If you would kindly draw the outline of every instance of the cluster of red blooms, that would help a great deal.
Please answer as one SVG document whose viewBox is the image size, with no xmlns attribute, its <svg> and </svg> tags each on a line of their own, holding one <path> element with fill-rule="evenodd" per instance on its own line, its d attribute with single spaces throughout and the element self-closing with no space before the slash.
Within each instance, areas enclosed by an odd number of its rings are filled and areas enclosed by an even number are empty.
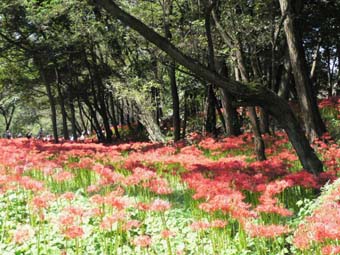
<svg viewBox="0 0 340 255">
<path fill-rule="evenodd" d="M 201 220 L 193 222 L 190 226 L 193 231 L 200 231 L 205 230 L 211 228 L 224 228 L 228 223 L 228 222 L 224 220 L 220 220 L 219 219 L 208 222 Z"/>
<path fill-rule="evenodd" d="M 98 175 L 98 181 L 87 187 L 87 191 L 95 208 L 86 209 L 75 207 L 65 207 L 57 220 L 61 231 L 67 239 L 84 237 L 83 221 L 88 217 L 98 217 L 99 225 L 103 231 L 110 231 L 116 223 L 121 223 L 124 230 L 139 228 L 142 222 L 129 218 L 128 209 L 134 207 L 139 210 L 163 213 L 171 208 L 170 203 L 164 200 L 157 199 L 149 203 L 135 203 L 125 195 L 125 190 L 133 186 L 142 187 L 157 195 L 167 195 L 173 192 L 167 179 L 156 170 L 160 166 L 175 172 L 180 169 L 182 182 L 194 192 L 193 199 L 199 200 L 199 208 L 208 213 L 220 212 L 238 221 L 250 236 L 269 238 L 288 233 L 289 229 L 285 226 L 277 225 L 260 225 L 253 222 L 262 214 L 278 214 L 282 216 L 289 216 L 293 213 L 282 206 L 276 196 L 286 189 L 298 186 L 309 188 L 318 188 L 327 181 L 336 179 L 339 169 L 340 150 L 337 146 L 317 141 L 316 146 L 323 156 L 328 170 L 316 177 L 306 171 L 301 171 L 292 173 L 288 170 L 297 158 L 293 152 L 284 147 L 287 142 L 285 134 L 278 134 L 279 140 L 265 135 L 265 142 L 272 145 L 267 151 L 268 160 L 260 162 L 246 162 L 246 156 L 229 155 L 216 160 L 205 156 L 201 149 L 219 152 L 248 151 L 252 140 L 251 134 L 246 135 L 218 140 L 211 138 L 203 138 L 195 134 L 191 138 L 196 145 L 181 143 L 171 146 L 149 143 L 131 143 L 108 146 L 86 143 L 65 143 L 57 145 L 22 139 L 8 140 L 0 140 L 2 151 L 0 155 L 0 193 L 19 188 L 29 191 L 34 195 L 29 205 L 43 217 L 44 210 L 54 201 L 59 198 L 47 190 L 44 183 L 27 176 L 26 172 L 40 170 L 43 175 L 58 183 L 74 181 L 76 171 L 92 171 Z M 322 243 L 326 240 L 340 238 L 339 223 L 340 210 L 334 196 L 308 219 L 309 225 L 302 225 L 295 234 L 294 242 L 298 248 L 305 249 L 310 245 L 309 240 Z M 203 230 L 209 228 L 225 227 L 227 223 L 221 219 L 210 222 L 200 221 L 191 224 L 193 230 Z M 143 247 L 151 245 L 151 236 L 143 235 L 134 239 L 133 244 Z M 259 204 L 255 207 L 246 201 L 245 191 L 259 195 Z M 76 195 L 69 192 L 61 195 L 61 199 L 72 201 Z M 325 254 L 330 251 L 334 253 L 338 248 L 334 246 L 324 246 Z M 166 238 L 175 235 L 167 228 L 162 235 Z M 116 171 L 117 166 L 128 170 L 127 175 Z M 98 191 L 103 191 L 106 186 L 111 192 L 99 196 Z M 23 229 L 22 236 L 30 236 L 32 231 Z M 101 209 L 110 207 L 111 212 L 107 214 Z M 307 232 L 310 238 L 306 241 Z M 20 240 L 20 232 L 18 232 L 18 240 Z M 130 152 L 127 157 L 125 152 Z"/>
<path fill-rule="evenodd" d="M 338 241 L 340 238 L 340 205 L 339 201 L 340 191 L 340 182 L 335 182 L 329 194 L 324 195 L 320 199 L 321 203 L 313 212 L 311 216 L 307 217 L 303 223 L 299 225 L 298 229 L 294 234 L 294 238 L 293 242 L 296 247 L 302 250 L 306 250 L 315 244 L 322 245 L 326 245 L 322 249 L 322 254 L 340 254 L 340 250 L 339 246 L 336 246 Z M 333 241 L 335 245 L 329 245 Z"/>
<path fill-rule="evenodd" d="M 283 207 L 279 204 L 279 200 L 275 197 L 274 196 L 280 193 L 285 189 L 292 186 L 292 184 L 284 180 L 280 180 L 282 181 L 277 181 L 270 183 L 269 184 L 265 186 L 265 189 L 259 199 L 260 203 L 256 208 L 257 213 L 258 212 L 267 213 L 275 213 L 284 216 L 290 216 L 294 213 Z"/>
<path fill-rule="evenodd" d="M 324 108 L 328 107 L 331 108 L 340 110 L 340 97 L 338 96 L 332 96 L 334 97 L 329 97 L 325 99 L 321 100 L 320 101 L 318 104 L 321 109 Z"/>
</svg>

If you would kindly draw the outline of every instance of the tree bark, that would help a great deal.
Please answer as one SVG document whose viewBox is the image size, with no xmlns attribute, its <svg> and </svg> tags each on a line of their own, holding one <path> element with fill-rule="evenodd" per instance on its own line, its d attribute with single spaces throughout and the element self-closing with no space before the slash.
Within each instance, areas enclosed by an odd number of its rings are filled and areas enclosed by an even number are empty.
<svg viewBox="0 0 340 255">
<path fill-rule="evenodd" d="M 264 107 L 279 123 L 283 127 L 287 133 L 289 138 L 295 149 L 304 168 L 315 174 L 322 172 L 323 165 L 314 152 L 304 134 L 299 124 L 287 102 L 271 91 L 266 88 L 260 87 L 252 87 L 239 82 L 227 79 L 210 70 L 198 62 L 187 56 L 181 52 L 165 38 L 160 35 L 140 21 L 118 7 L 114 1 L 110 0 L 95 1 L 96 5 L 104 8 L 109 13 L 118 19 L 124 24 L 127 25 L 165 52 L 177 62 L 187 68 L 197 76 L 222 88 L 226 89 L 227 92 L 243 101 L 245 101 L 249 104 L 258 105 Z"/>
<path fill-rule="evenodd" d="M 51 84 L 47 82 L 45 82 L 45 86 L 46 90 L 49 100 L 51 110 L 51 114 L 52 126 L 53 130 L 54 142 L 57 143 L 59 142 L 58 136 L 57 125 L 57 117 L 56 110 L 55 101 L 54 97 L 52 93 Z"/>
<path fill-rule="evenodd" d="M 182 138 L 185 139 L 186 133 L 187 122 L 188 116 L 188 110 L 189 112 L 188 105 L 188 94 L 185 90 L 184 97 L 184 114 L 183 121 L 182 134 Z"/>
<path fill-rule="evenodd" d="M 47 71 L 43 66 L 39 59 L 36 59 L 41 77 L 44 83 L 49 101 L 50 105 L 51 113 L 52 129 L 53 129 L 54 142 L 57 143 L 59 142 L 58 136 L 57 121 L 57 115 L 56 108 L 55 99 L 53 95 L 51 85 L 52 81 L 52 77 L 49 77 L 47 73 Z"/>
<path fill-rule="evenodd" d="M 145 127 L 149 137 L 150 141 L 154 142 L 158 142 L 165 143 L 166 141 L 165 137 L 162 133 L 159 126 L 157 124 L 150 111 L 144 107 L 142 103 L 138 102 L 136 102 L 137 109 L 138 113 L 137 113 L 140 123 Z"/>
<path fill-rule="evenodd" d="M 70 100 L 69 104 L 71 115 L 71 124 L 72 134 L 74 141 L 76 141 L 78 137 L 77 132 L 77 125 L 75 113 L 74 100 L 74 98 L 70 98 L 69 100 Z"/>
<path fill-rule="evenodd" d="M 110 95 L 109 101 L 110 100 L 111 116 L 111 122 L 114 128 L 115 134 L 117 139 L 120 139 L 120 134 L 118 129 L 117 120 L 116 116 L 115 109 L 114 99 L 112 93 Z"/>
<path fill-rule="evenodd" d="M 172 98 L 172 107 L 173 113 L 172 117 L 174 132 L 174 141 L 176 141 L 180 140 L 180 122 L 181 124 L 180 115 L 180 107 L 178 91 L 176 80 L 176 64 L 174 60 L 171 60 L 168 67 L 168 72 L 170 81 L 170 85 Z M 171 25 L 169 21 L 169 17 L 172 13 L 172 0 L 167 0 L 169 1 L 163 1 L 163 15 L 164 31 L 166 39 L 170 40 L 171 42 L 172 37 L 171 30 L 170 32 L 170 27 Z"/>
<path fill-rule="evenodd" d="M 317 137 L 321 137 L 326 132 L 326 128 L 320 114 L 317 103 L 315 94 L 313 92 L 312 86 L 308 70 L 301 38 L 296 24 L 296 17 L 299 13 L 296 6 L 303 4 L 301 0 L 279 0 L 280 4 L 282 16 L 286 15 L 284 23 L 284 29 L 288 46 L 290 59 L 295 82 L 304 125 L 305 131 L 310 141 Z"/>
<path fill-rule="evenodd" d="M 59 75 L 59 72 L 56 67 L 55 69 L 56 77 L 57 89 L 59 101 L 62 117 L 63 132 L 63 136 L 65 140 L 69 140 L 69 135 L 67 121 L 67 114 L 65 106 L 64 96 L 62 92 L 61 85 L 61 83 Z"/>
<path fill-rule="evenodd" d="M 265 148 L 264 141 L 263 141 L 259 127 L 259 122 L 256 114 L 255 107 L 247 107 L 248 111 L 249 117 L 254 135 L 254 142 L 255 146 L 256 158 L 259 162 L 260 161 L 266 160 L 265 152 Z"/>
<path fill-rule="evenodd" d="M 220 89 L 221 99 L 223 110 L 223 115 L 225 123 L 226 133 L 227 136 L 236 136 L 241 134 L 240 125 L 237 112 L 235 107 L 233 107 L 232 102 L 233 100 L 231 95 L 225 89 L 221 88 Z M 218 59 L 216 67 L 218 72 L 221 76 L 228 77 L 228 70 L 226 64 L 223 59 Z"/>
</svg>

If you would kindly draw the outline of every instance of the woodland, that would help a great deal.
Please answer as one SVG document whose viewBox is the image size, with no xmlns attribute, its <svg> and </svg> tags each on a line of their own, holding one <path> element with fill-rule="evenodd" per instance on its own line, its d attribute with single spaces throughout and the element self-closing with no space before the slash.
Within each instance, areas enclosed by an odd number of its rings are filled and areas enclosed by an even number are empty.
<svg viewBox="0 0 340 255">
<path fill-rule="evenodd" d="M 0 238 L 0 254 L 264 254 L 340 254 L 340 185 L 337 174 L 340 170 L 340 0 L 45 0 L 0 0 L 0 133 Z"/>
</svg>

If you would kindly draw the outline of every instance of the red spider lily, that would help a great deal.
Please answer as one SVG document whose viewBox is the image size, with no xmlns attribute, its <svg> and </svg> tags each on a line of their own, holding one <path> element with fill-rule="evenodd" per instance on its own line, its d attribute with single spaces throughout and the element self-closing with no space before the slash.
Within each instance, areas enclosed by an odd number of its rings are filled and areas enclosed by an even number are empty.
<svg viewBox="0 0 340 255">
<path fill-rule="evenodd" d="M 132 202 L 130 198 L 126 197 L 120 197 L 110 193 L 105 198 L 105 203 L 109 205 L 118 210 L 122 210 L 129 207 L 132 207 Z"/>
<path fill-rule="evenodd" d="M 279 180 L 281 181 L 277 181 L 267 184 L 263 193 L 259 199 L 260 203 L 255 210 L 259 212 L 271 213 L 275 213 L 284 216 L 291 216 L 293 213 L 277 204 L 280 202 L 274 196 L 280 193 L 285 189 L 292 186 L 292 182 L 290 182 L 283 180 Z"/>
<path fill-rule="evenodd" d="M 306 217 L 305 222 L 300 224 L 294 234 L 293 245 L 302 250 L 308 249 L 313 243 L 323 243 L 327 241 L 336 240 L 340 240 L 340 205 L 338 202 L 340 192 L 339 183 L 330 193 L 322 197 L 322 202 L 317 209 L 314 210 L 312 216 Z"/>
<path fill-rule="evenodd" d="M 213 212 L 219 210 L 225 213 L 231 214 L 230 215 L 230 216 L 241 221 L 242 221 L 246 218 L 252 218 L 257 217 L 257 216 L 256 212 L 250 210 L 251 205 L 246 203 L 243 201 L 244 197 L 241 193 L 237 192 L 235 192 L 229 195 L 218 195 L 214 197 L 207 202 L 206 203 L 202 203 L 199 207 L 201 209 L 208 212 Z"/>
<path fill-rule="evenodd" d="M 63 227 L 71 225 L 76 221 L 75 217 L 76 216 L 71 214 L 65 213 L 60 215 L 58 221 L 60 225 L 61 228 L 65 228 Z"/>
<path fill-rule="evenodd" d="M 249 236 L 250 235 L 252 237 L 259 237 L 270 238 L 274 238 L 281 235 L 286 234 L 290 232 L 289 228 L 287 226 L 279 225 L 259 225 L 248 222 L 245 225 L 245 229 Z"/>
<path fill-rule="evenodd" d="M 144 211 L 148 211 L 150 209 L 150 205 L 142 202 L 138 202 L 135 206 L 138 210 Z"/>
<path fill-rule="evenodd" d="M 163 212 L 169 210 L 171 206 L 171 204 L 167 201 L 159 199 L 157 199 L 153 201 L 150 205 L 150 206 L 149 210 L 152 211 Z"/>
<path fill-rule="evenodd" d="M 67 226 L 63 233 L 66 238 L 71 239 L 80 238 L 85 234 L 83 228 L 79 226 L 75 226 L 71 225 L 72 226 Z"/>
<path fill-rule="evenodd" d="M 283 179 L 287 181 L 292 183 L 293 186 L 300 186 L 308 188 L 319 188 L 320 186 L 318 183 L 317 177 L 306 171 L 300 171 L 302 172 L 298 172 L 286 175 Z"/>
<path fill-rule="evenodd" d="M 193 224 L 190 224 L 191 229 L 194 231 L 200 231 L 205 230 L 209 228 L 210 228 L 210 224 L 207 222 L 200 220 L 202 221 L 198 221 L 191 223 Z"/>
<path fill-rule="evenodd" d="M 322 255 L 335 255 L 340 254 L 340 246 L 336 245 L 329 245 L 322 247 L 321 251 Z"/>
<path fill-rule="evenodd" d="M 86 190 L 88 193 L 92 193 L 97 192 L 99 191 L 101 187 L 96 185 L 89 185 Z"/>
<path fill-rule="evenodd" d="M 151 245 L 152 241 L 151 237 L 147 235 L 142 235 L 137 237 L 131 242 L 136 246 L 143 247 L 147 247 Z"/>
<path fill-rule="evenodd" d="M 98 194 L 93 195 L 90 199 L 91 202 L 98 204 L 104 204 L 105 202 L 105 198 L 102 196 Z"/>
<path fill-rule="evenodd" d="M 44 188 L 44 184 L 40 181 L 34 180 L 29 177 L 25 176 L 23 176 L 19 181 L 19 185 L 21 185 L 24 189 L 31 190 L 34 192 L 42 191 Z"/>
<path fill-rule="evenodd" d="M 81 158 L 78 164 L 78 168 L 83 169 L 91 169 L 95 163 L 93 159 L 89 158 L 85 157 L 87 158 Z"/>
<path fill-rule="evenodd" d="M 70 181 L 71 180 L 74 178 L 74 174 L 71 173 L 67 171 L 63 171 L 59 172 L 54 175 L 53 174 L 53 179 L 58 182 Z"/>
<path fill-rule="evenodd" d="M 70 201 L 75 199 L 75 194 L 72 192 L 67 192 L 63 194 L 60 196 L 62 199 L 65 199 Z"/>
<path fill-rule="evenodd" d="M 145 187 L 149 187 L 149 189 L 157 194 L 163 195 L 170 194 L 173 192 L 171 188 L 170 188 L 168 183 L 167 180 L 160 178 L 156 178 L 158 179 L 153 179 L 148 182 L 145 186 Z"/>
<path fill-rule="evenodd" d="M 203 155 L 203 151 L 199 150 L 196 146 L 189 146 L 182 148 L 180 151 L 181 154 L 186 154 L 194 156 L 201 156 Z"/>
<path fill-rule="evenodd" d="M 224 228 L 228 223 L 227 221 L 223 220 L 222 220 L 216 219 L 218 220 L 213 220 L 210 224 L 211 227 L 214 228 Z"/>
<path fill-rule="evenodd" d="M 141 222 L 137 220 L 131 220 L 127 221 L 127 222 L 123 224 L 122 229 L 126 231 L 127 231 L 133 228 L 139 228 L 141 224 Z"/>
<path fill-rule="evenodd" d="M 62 210 L 64 211 L 75 216 L 77 216 L 81 217 L 85 214 L 85 210 L 83 208 L 74 206 L 69 206 L 67 207 L 66 207 Z"/>
<path fill-rule="evenodd" d="M 100 225 L 101 229 L 106 230 L 111 230 L 114 223 L 124 220 L 126 216 L 124 213 L 120 213 L 110 216 L 105 216 L 102 221 Z"/>
<path fill-rule="evenodd" d="M 164 239 L 168 239 L 168 238 L 176 236 L 176 234 L 168 229 L 165 229 L 161 231 L 161 237 Z"/>
<path fill-rule="evenodd" d="M 30 239 L 34 236 L 35 232 L 31 225 L 21 225 L 17 227 L 13 234 L 13 241 L 18 244 L 21 244 Z"/>
<path fill-rule="evenodd" d="M 40 194 L 41 195 L 35 196 L 32 200 L 32 205 L 37 209 L 47 208 L 51 202 L 53 202 L 55 199 L 56 198 L 55 195 L 47 191 L 44 192 Z"/>
</svg>

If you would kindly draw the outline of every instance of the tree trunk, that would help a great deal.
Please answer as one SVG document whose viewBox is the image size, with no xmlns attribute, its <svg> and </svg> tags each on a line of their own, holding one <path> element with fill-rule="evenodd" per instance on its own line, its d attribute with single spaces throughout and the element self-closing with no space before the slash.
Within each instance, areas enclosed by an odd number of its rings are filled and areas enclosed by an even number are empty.
<svg viewBox="0 0 340 255">
<path fill-rule="evenodd" d="M 337 81 L 335 87 L 335 96 L 340 96 L 340 70 L 339 66 L 340 62 L 340 44 L 337 44 L 336 47 L 337 51 L 338 65 Z"/>
<path fill-rule="evenodd" d="M 9 116 L 7 116 L 7 111 L 6 109 L 2 109 L 1 111 L 3 116 L 5 120 L 5 131 L 9 130 L 11 125 L 14 114 L 16 108 L 14 104 L 11 108 L 12 108 L 9 114 Z"/>
<path fill-rule="evenodd" d="M 63 132 L 63 136 L 65 140 L 69 140 L 69 135 L 67 123 L 67 113 L 65 107 L 64 95 L 62 93 L 60 82 L 60 80 L 58 70 L 56 70 L 57 82 L 57 88 L 59 101 L 62 117 Z"/>
<path fill-rule="evenodd" d="M 73 140 L 76 141 L 78 137 L 77 132 L 77 125 L 75 113 L 75 109 L 73 101 L 75 99 L 72 99 L 74 98 L 70 99 L 69 105 L 71 114 L 71 125 Z"/>
<path fill-rule="evenodd" d="M 312 85 L 315 81 L 316 68 L 318 61 L 319 57 L 319 53 L 321 45 L 321 35 L 320 38 L 318 40 L 317 45 L 314 51 L 313 56 L 313 61 L 311 67 L 310 75 L 310 79 L 312 83 Z"/>
<path fill-rule="evenodd" d="M 269 134 L 269 117 L 267 112 L 261 107 L 260 106 L 259 113 L 259 119 L 258 123 L 252 121 L 254 126 L 255 123 L 257 125 L 257 129 L 259 129 L 260 133 L 265 134 Z M 262 76 L 257 63 L 257 57 L 254 52 L 253 54 L 252 52 L 251 61 L 251 66 L 253 71 L 254 79 L 260 81 L 264 87 L 264 85 L 262 80 Z M 262 143 L 264 147 L 264 145 L 261 135 L 260 134 L 261 139 L 257 138 L 259 140 L 258 144 L 260 148 Z M 273 77 L 270 80 L 272 81 L 268 83 L 272 85 L 270 86 L 273 91 L 274 83 L 273 81 L 274 79 Z M 272 77 L 273 75 L 274 67 L 272 65 L 271 72 Z M 260 154 L 264 153 L 264 148 L 263 149 L 259 149 L 260 153 Z M 258 156 L 262 156 L 258 158 L 263 158 L 263 155 Z M 274 61 L 273 58 L 272 61 Z M 255 116 L 256 118 L 256 113 Z"/>
<path fill-rule="evenodd" d="M 258 160 L 262 161 L 266 159 L 265 152 L 265 146 L 261 133 L 258 119 L 257 118 L 256 112 L 254 107 L 247 107 L 249 117 L 252 130 L 254 136 L 255 152 L 257 160 Z M 249 75 L 247 71 L 245 63 L 244 54 L 241 48 L 240 42 L 236 42 L 236 49 L 235 51 L 238 69 L 240 70 L 240 74 L 242 78 L 243 81 L 248 84 L 249 82 Z"/>
<path fill-rule="evenodd" d="M 131 124 L 130 117 L 130 108 L 129 110 L 130 106 L 129 102 L 126 98 L 125 102 L 126 106 L 126 120 L 129 130 L 132 131 L 133 129 L 133 128 Z"/>
<path fill-rule="evenodd" d="M 221 100 L 223 111 L 224 123 L 225 121 L 226 135 L 229 136 L 236 136 L 241 134 L 240 125 L 237 112 L 235 107 L 233 107 L 232 103 L 233 99 L 231 95 L 225 89 L 221 88 L 220 87 Z M 227 67 L 225 62 L 224 59 L 218 59 L 217 61 L 216 70 L 220 76 L 228 77 L 229 76 Z"/>
<path fill-rule="evenodd" d="M 39 68 L 40 74 L 45 85 L 46 90 L 48 97 L 50 105 L 51 113 L 52 128 L 53 130 L 54 142 L 57 143 L 59 142 L 58 136 L 57 123 L 57 117 L 56 108 L 55 99 L 52 92 L 51 86 L 52 80 L 50 76 L 48 79 L 48 74 L 45 72 L 47 72 L 39 62 L 38 66 Z"/>
<path fill-rule="evenodd" d="M 79 96 L 77 99 L 79 112 L 79 116 L 81 121 L 81 123 L 83 126 L 83 130 L 87 131 L 88 129 L 88 122 L 85 122 L 85 120 L 83 114 L 84 109 L 83 108 L 80 101 L 80 100 Z"/>
<path fill-rule="evenodd" d="M 295 17 L 298 13 L 295 5 L 302 4 L 301 0 L 291 1 L 293 0 L 279 0 L 282 13 L 282 16 L 286 15 L 286 18 L 284 22 L 284 28 L 286 36 L 291 64 L 296 86 L 302 116 L 304 124 L 305 131 L 310 141 L 317 137 L 321 137 L 326 132 L 326 128 L 321 118 L 317 103 L 316 98 L 312 90 L 312 86 L 308 71 L 303 47 L 299 32 L 297 28 Z"/>
<path fill-rule="evenodd" d="M 180 108 L 178 90 L 176 80 L 176 64 L 174 60 L 171 60 L 169 64 L 168 71 L 169 76 L 170 80 L 171 93 L 172 97 L 172 106 L 173 114 L 172 116 L 174 132 L 174 141 L 176 141 L 180 140 Z M 170 24 L 169 19 L 172 14 L 172 0 L 167 0 L 169 1 L 163 1 L 163 18 L 165 37 L 170 41 L 171 41 L 172 35 L 170 29 Z"/>
<path fill-rule="evenodd" d="M 102 131 L 102 129 L 97 117 L 96 111 L 94 110 L 90 101 L 87 95 L 84 95 L 83 99 L 89 110 L 91 118 L 90 119 L 91 123 L 94 127 L 99 142 L 103 142 L 105 141 L 105 137 Z M 85 114 L 85 111 L 84 112 Z"/>
<path fill-rule="evenodd" d="M 142 103 L 136 102 L 137 109 L 138 113 L 138 118 L 141 124 L 145 127 L 149 137 L 150 141 L 154 142 L 158 142 L 165 143 L 166 141 L 165 137 L 162 133 L 154 118 L 153 117 L 151 112 L 144 107 Z"/>
<path fill-rule="evenodd" d="M 291 65 L 288 52 L 286 52 L 284 56 L 283 64 L 282 73 L 280 80 L 278 92 L 277 92 L 279 96 L 286 100 L 288 100 L 289 96 L 289 93 L 292 86 L 291 87 L 291 82 L 293 78 L 292 76 L 292 72 Z"/>
<path fill-rule="evenodd" d="M 305 169 L 315 174 L 322 172 L 322 164 L 311 147 L 287 102 L 271 91 L 262 87 L 252 87 L 239 82 L 227 79 L 210 70 L 198 62 L 187 56 L 180 51 L 170 42 L 140 21 L 119 8 L 113 1 L 107 0 L 101 0 L 94 3 L 103 8 L 123 23 L 139 33 L 139 34 L 165 52 L 177 62 L 185 67 L 199 77 L 220 87 L 226 89 L 227 92 L 241 100 L 245 101 L 249 104 L 258 105 L 264 107 L 279 123 L 286 131 L 291 142 L 297 153 L 302 164 Z"/>
<path fill-rule="evenodd" d="M 185 139 L 186 133 L 187 122 L 188 116 L 188 110 L 189 112 L 188 105 L 188 94 L 185 90 L 184 97 L 184 114 L 183 121 L 182 134 L 182 138 Z"/>
<path fill-rule="evenodd" d="M 124 102 L 122 99 L 121 102 L 119 110 L 120 120 L 120 124 L 121 126 L 125 125 L 124 110 Z"/>
<path fill-rule="evenodd" d="M 206 101 L 205 102 L 205 131 L 216 136 L 217 135 L 216 122 L 216 113 L 215 108 L 216 108 L 215 104 L 213 87 L 212 85 L 208 85 Z"/>
<path fill-rule="evenodd" d="M 120 139 L 120 134 L 118 128 L 116 116 L 115 109 L 114 99 L 112 94 L 110 94 L 110 98 L 109 101 L 110 99 L 111 113 L 111 122 L 114 128 L 115 134 L 117 139 Z"/>
<path fill-rule="evenodd" d="M 255 152 L 257 161 L 261 161 L 266 160 L 265 151 L 265 147 L 264 142 L 262 138 L 259 126 L 258 119 L 256 114 L 255 107 L 247 107 L 248 111 L 249 117 L 254 135 Z"/>
<path fill-rule="evenodd" d="M 173 118 L 174 136 L 174 141 L 176 141 L 180 140 L 180 110 L 179 101 L 178 90 L 176 82 L 175 66 L 175 62 L 171 60 L 170 66 L 168 70 L 170 79 L 171 91 L 172 99 L 173 105 L 172 103 L 173 113 Z"/>
</svg>

